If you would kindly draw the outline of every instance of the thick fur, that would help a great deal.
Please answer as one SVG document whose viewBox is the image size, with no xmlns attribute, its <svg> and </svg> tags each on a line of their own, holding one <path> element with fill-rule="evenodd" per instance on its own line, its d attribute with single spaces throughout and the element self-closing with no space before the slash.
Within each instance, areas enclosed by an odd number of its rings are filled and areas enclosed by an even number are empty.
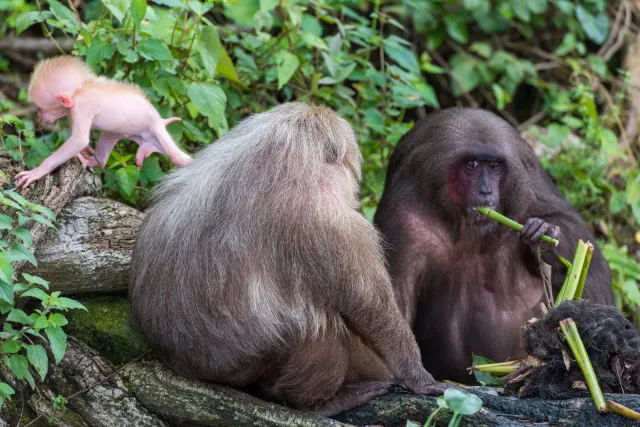
<svg viewBox="0 0 640 427">
<path fill-rule="evenodd" d="M 168 176 L 155 192 L 153 203 L 140 232 L 133 255 L 130 292 L 135 318 L 159 350 L 159 354 L 170 367 L 186 376 L 241 387 L 260 382 L 269 394 L 295 407 L 331 414 L 352 407 L 375 395 L 384 393 L 393 375 L 414 390 L 423 391 L 433 380 L 421 366 L 418 348 L 395 303 L 378 236 L 373 226 L 356 211 L 361 156 L 351 127 L 330 109 L 291 102 L 244 120 L 214 144 L 202 150 L 188 166 Z"/>
<path fill-rule="evenodd" d="M 543 289 L 536 254 L 513 230 L 492 221 L 480 226 L 471 222 L 456 199 L 454 173 L 467 156 L 486 155 L 500 159 L 504 166 L 498 186 L 499 200 L 495 210 L 523 224 L 530 218 L 539 218 L 560 228 L 558 252 L 567 259 L 572 258 L 578 239 L 589 240 L 595 244 L 594 238 L 574 208 L 564 199 L 530 147 L 510 125 L 492 113 L 477 109 L 452 108 L 435 113 L 418 123 L 400 142 L 391 158 L 383 196 L 374 222 L 381 229 L 388 244 L 387 254 L 396 299 L 405 318 L 415 329 L 425 367 L 440 379 L 473 382 L 464 369 L 472 364 L 472 352 L 499 361 L 522 353 L 519 343 L 521 325 L 530 318 L 539 314 L 538 307 L 543 298 Z M 611 273 L 600 251 L 596 246 L 585 291 L 585 297 L 599 303 L 612 304 Z M 557 292 L 567 272 L 553 254 L 545 254 L 543 258 L 553 266 L 552 288 Z"/>
</svg>

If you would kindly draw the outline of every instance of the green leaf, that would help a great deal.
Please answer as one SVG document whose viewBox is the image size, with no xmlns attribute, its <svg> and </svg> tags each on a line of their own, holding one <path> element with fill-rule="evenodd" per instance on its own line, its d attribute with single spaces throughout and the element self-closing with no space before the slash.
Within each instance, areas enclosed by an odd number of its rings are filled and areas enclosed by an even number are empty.
<svg viewBox="0 0 640 427">
<path fill-rule="evenodd" d="M 493 52 L 493 50 L 490 44 L 482 42 L 474 42 L 469 48 L 469 50 L 476 53 L 480 56 L 486 59 L 490 58 Z"/>
<path fill-rule="evenodd" d="M 50 220 L 54 221 L 56 220 L 56 216 L 54 212 L 50 209 L 40 205 L 34 204 L 30 206 L 31 210 L 42 213 L 44 215 L 50 219 Z"/>
<path fill-rule="evenodd" d="M 5 256 L 8 260 L 10 256 L 13 262 L 19 261 L 27 261 L 37 268 L 37 261 L 35 257 L 32 252 L 19 242 L 14 242 L 14 243 L 8 253 L 5 253 Z"/>
<path fill-rule="evenodd" d="M 60 313 L 53 313 L 49 315 L 49 321 L 52 325 L 57 326 L 64 326 L 68 324 L 68 321 L 64 315 Z"/>
<path fill-rule="evenodd" d="M 326 44 L 322 39 L 318 37 L 313 34 L 306 32 L 302 32 L 301 37 L 304 43 L 310 46 L 323 50 L 328 50 L 328 46 Z"/>
<path fill-rule="evenodd" d="M 221 47 L 219 59 L 216 71 L 228 79 L 240 85 L 244 88 L 247 88 L 247 86 L 239 80 L 238 76 L 233 63 L 226 50 L 224 47 Z"/>
<path fill-rule="evenodd" d="M 197 43 L 196 48 L 200 55 L 203 63 L 203 67 L 209 78 L 213 78 L 217 67 L 220 55 L 221 45 L 219 37 L 214 27 L 208 26 L 203 28 Z"/>
<path fill-rule="evenodd" d="M 49 339 L 50 343 L 51 350 L 54 356 L 55 362 L 57 364 L 61 361 L 66 351 L 67 343 L 67 336 L 65 332 L 60 327 L 56 327 L 50 326 L 45 331 Z"/>
<path fill-rule="evenodd" d="M 24 311 L 20 309 L 16 308 L 12 309 L 8 316 L 6 320 L 12 322 L 28 325 L 32 324 L 33 322 L 32 318 L 27 315 Z"/>
<path fill-rule="evenodd" d="M 46 351 L 42 345 L 27 345 L 27 358 L 36 371 L 44 382 L 48 369 L 48 359 Z"/>
<path fill-rule="evenodd" d="M 155 60 L 160 61 L 173 60 L 174 58 L 166 44 L 156 39 L 143 39 L 136 45 L 136 49 L 140 54 L 141 56 L 149 60 Z"/>
<path fill-rule="evenodd" d="M 461 412 L 461 408 L 464 401 L 469 395 L 463 391 L 459 389 L 455 388 L 446 388 L 444 395 L 444 399 L 446 403 L 448 408 L 454 412 Z"/>
<path fill-rule="evenodd" d="M 56 0 L 48 0 L 48 2 L 54 15 L 58 20 L 63 21 L 68 21 L 75 26 L 79 26 L 80 24 L 78 21 L 77 17 L 74 12 L 60 2 Z"/>
<path fill-rule="evenodd" d="M 609 30 L 607 13 L 601 13 L 596 16 L 592 15 L 582 4 L 576 5 L 576 16 L 586 34 L 589 39 L 598 44 L 602 44 L 606 40 Z"/>
<path fill-rule="evenodd" d="M 45 301 L 49 299 L 49 295 L 47 293 L 42 290 L 38 288 L 32 288 L 25 292 L 20 295 L 21 298 L 33 297 L 42 301 Z"/>
<path fill-rule="evenodd" d="M 3 382 L 0 382 L 0 395 L 5 396 L 15 395 L 15 390 L 9 385 Z M 2 407 L 1 403 L 0 407 Z"/>
<path fill-rule="evenodd" d="M 9 366 L 18 379 L 25 378 L 28 372 L 28 362 L 26 357 L 22 355 L 14 354 L 9 357 Z"/>
<path fill-rule="evenodd" d="M 86 62 L 89 66 L 94 67 L 103 60 L 111 58 L 115 52 L 115 45 L 111 43 L 108 43 L 102 40 L 94 40 L 91 44 L 87 50 Z"/>
<path fill-rule="evenodd" d="M 116 171 L 116 177 L 119 181 L 119 187 L 122 193 L 127 196 L 131 197 L 135 192 L 139 177 L 139 171 L 136 165 L 128 165 L 128 166 L 120 168 Z"/>
<path fill-rule="evenodd" d="M 518 18 L 524 22 L 530 22 L 530 11 L 527 7 L 528 0 L 527 1 L 515 0 L 510 0 L 510 5 L 513 12 Z"/>
<path fill-rule="evenodd" d="M 634 180 L 627 183 L 626 192 L 626 198 L 628 204 L 632 204 L 640 202 L 640 177 Z"/>
<path fill-rule="evenodd" d="M 86 311 L 87 311 L 86 307 L 84 305 L 77 301 L 73 299 L 65 297 L 59 297 L 58 300 L 58 307 L 62 309 L 82 309 Z"/>
<path fill-rule="evenodd" d="M 609 203 L 609 209 L 612 214 L 617 214 L 621 212 L 625 207 L 627 203 L 626 200 L 626 193 L 619 191 L 612 193 Z"/>
<path fill-rule="evenodd" d="M 131 8 L 130 10 L 132 19 L 134 24 L 136 28 L 140 28 L 141 23 L 145 16 L 147 8 L 147 4 L 146 0 L 132 0 L 131 4 Z"/>
<path fill-rule="evenodd" d="M 13 287 L 11 283 L 3 280 L 0 280 L 0 300 L 6 301 L 8 303 L 13 305 L 14 301 L 14 296 Z"/>
<path fill-rule="evenodd" d="M 30 232 L 26 229 L 22 228 L 14 229 L 11 233 L 21 239 L 25 245 L 31 245 L 32 243 L 32 236 Z"/>
<path fill-rule="evenodd" d="M 49 284 L 50 283 L 38 276 L 34 276 L 27 273 L 22 273 L 23 278 L 30 284 L 37 284 L 45 288 L 45 289 L 49 289 Z"/>
<path fill-rule="evenodd" d="M 104 5 L 113 15 L 121 24 L 125 16 L 130 9 L 131 5 L 131 0 L 101 0 Z"/>
<path fill-rule="evenodd" d="M 0 230 L 9 230 L 13 228 L 14 219 L 7 215 L 1 214 L 0 215 Z"/>
<path fill-rule="evenodd" d="M 547 0 L 527 0 L 526 3 L 530 11 L 536 14 L 541 14 L 547 11 Z"/>
<path fill-rule="evenodd" d="M 9 340 L 11 341 L 6 341 L 2 343 L 1 348 L 2 352 L 12 354 L 19 352 L 22 346 L 21 342 L 16 340 Z"/>
<path fill-rule="evenodd" d="M 7 195 L 15 201 L 21 206 L 23 207 L 29 204 L 29 202 L 23 197 L 19 194 L 11 190 L 5 190 L 3 194 Z"/>
<path fill-rule="evenodd" d="M 278 90 L 282 89 L 291 78 L 298 68 L 300 64 L 298 57 L 286 50 L 281 50 L 276 53 L 277 68 Z"/>
<path fill-rule="evenodd" d="M 50 326 L 50 323 L 46 316 L 43 315 L 39 315 L 41 316 L 38 316 L 33 325 L 33 328 L 37 330 L 46 328 Z"/>
<path fill-rule="evenodd" d="M 16 35 L 18 35 L 31 26 L 37 23 L 42 22 L 50 18 L 54 15 L 51 12 L 45 11 L 42 12 L 34 11 L 23 13 L 17 17 L 16 22 Z"/>
<path fill-rule="evenodd" d="M 468 30 L 466 24 L 461 16 L 457 15 L 446 15 L 444 19 L 446 27 L 447 34 L 453 39 L 459 43 L 464 44 L 468 43 Z"/>
<path fill-rule="evenodd" d="M 405 427 L 420 427 L 420 425 L 416 423 L 409 420 L 406 420 L 406 422 Z"/>
<path fill-rule="evenodd" d="M 260 8 L 260 10 L 264 12 L 268 12 L 274 9 L 279 5 L 280 1 L 281 0 L 259 0 Z"/>
<path fill-rule="evenodd" d="M 208 83 L 200 83 L 194 82 L 189 85 L 187 92 L 188 96 L 200 113 L 209 118 L 209 125 L 217 131 L 219 135 L 225 133 L 228 128 L 225 114 L 226 102 L 226 94 L 221 88 Z"/>
<path fill-rule="evenodd" d="M 399 42 L 394 36 L 392 36 L 384 40 L 383 44 L 384 46 L 384 52 L 390 57 L 401 67 L 412 73 L 419 74 L 420 69 L 414 52 L 401 44 Z"/>
<path fill-rule="evenodd" d="M 588 60 L 589 65 L 594 72 L 596 74 L 601 77 L 605 77 L 607 73 L 607 65 L 603 58 L 597 55 L 593 54 L 587 57 L 587 62 Z"/>
</svg>

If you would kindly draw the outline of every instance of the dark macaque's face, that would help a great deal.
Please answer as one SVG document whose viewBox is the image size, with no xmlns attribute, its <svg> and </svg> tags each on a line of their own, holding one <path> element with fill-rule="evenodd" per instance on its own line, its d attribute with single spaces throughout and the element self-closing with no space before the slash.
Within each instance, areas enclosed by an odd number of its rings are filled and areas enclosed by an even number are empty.
<svg viewBox="0 0 640 427">
<path fill-rule="evenodd" d="M 505 172 L 505 165 L 502 159 L 491 156 L 470 155 L 464 157 L 458 162 L 450 179 L 450 189 L 454 202 L 459 207 L 466 223 L 482 228 L 492 223 L 490 219 L 476 211 L 475 208 L 485 206 L 494 209 L 498 208 L 500 201 L 500 184 Z"/>
</svg>

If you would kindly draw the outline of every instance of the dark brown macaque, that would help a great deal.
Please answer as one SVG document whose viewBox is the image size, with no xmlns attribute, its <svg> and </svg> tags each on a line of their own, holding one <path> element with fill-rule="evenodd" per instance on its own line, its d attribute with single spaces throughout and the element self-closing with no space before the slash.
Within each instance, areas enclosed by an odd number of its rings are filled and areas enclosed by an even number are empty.
<svg viewBox="0 0 640 427">
<path fill-rule="evenodd" d="M 155 345 L 162 360 L 181 375 L 241 388 L 259 384 L 269 396 L 296 408 L 332 415 L 357 406 L 373 397 L 385 394 L 394 379 L 416 393 L 440 393 L 443 389 L 422 366 L 419 350 L 410 329 L 396 306 L 377 231 L 357 210 L 361 155 L 353 131 L 346 122 L 329 109 L 291 102 L 245 120 L 214 144 L 202 150 L 190 164 L 168 176 L 156 190 L 153 203 L 138 236 L 132 262 L 130 295 L 135 318 Z"/>
<path fill-rule="evenodd" d="M 558 292 L 567 270 L 557 259 L 553 250 L 571 261 L 578 239 L 596 241 L 579 215 L 560 193 L 531 148 L 509 124 L 488 111 L 454 108 L 435 113 L 419 123 L 401 140 L 391 158 L 382 199 L 375 217 L 375 223 L 382 231 L 387 243 L 387 257 L 397 302 L 403 315 L 415 331 L 425 368 L 437 378 L 471 383 L 475 380 L 464 369 L 472 364 L 472 354 L 482 355 L 496 361 L 504 361 L 510 356 L 524 355 L 520 345 L 520 328 L 529 319 L 539 314 L 539 303 L 545 299 L 536 250 L 553 269 L 552 282 L 554 292 Z M 606 304 L 613 304 L 610 269 L 600 251 L 596 246 L 584 293 L 585 299 Z M 525 225 L 520 233 L 487 218 L 472 208 L 485 205 Z M 556 249 L 539 240 L 543 234 L 559 239 L 560 243 Z"/>
</svg>

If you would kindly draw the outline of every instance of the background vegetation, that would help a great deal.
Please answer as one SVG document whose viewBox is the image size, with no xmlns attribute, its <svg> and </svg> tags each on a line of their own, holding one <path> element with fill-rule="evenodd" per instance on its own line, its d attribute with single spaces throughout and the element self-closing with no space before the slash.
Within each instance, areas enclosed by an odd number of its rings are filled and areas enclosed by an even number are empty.
<svg viewBox="0 0 640 427">
<path fill-rule="evenodd" d="M 292 99 L 327 104 L 344 116 L 355 128 L 364 157 L 363 212 L 371 219 L 382 192 L 387 161 L 396 143 L 417 119 L 436 109 L 453 106 L 477 106 L 494 111 L 536 140 L 544 164 L 565 194 L 597 234 L 614 273 L 614 285 L 619 307 L 640 324 L 640 266 L 636 260 L 640 214 L 640 187 L 638 129 L 640 59 L 638 1 L 573 0 L 315 0 L 242 0 L 230 1 L 164 0 L 0 0 L 0 135 L 2 148 L 31 168 L 38 164 L 69 136 L 65 122 L 52 127 L 35 121 L 35 110 L 26 99 L 26 83 L 36 59 L 66 51 L 85 58 L 96 72 L 140 84 L 164 117 L 179 116 L 184 120 L 168 126 L 170 132 L 190 153 L 210 144 L 246 115 Z M 154 154 L 139 171 L 135 165 L 135 144 L 120 142 L 101 173 L 106 195 L 139 206 L 148 195 L 148 190 L 171 168 L 167 160 Z M 33 37 L 40 48 L 27 47 Z"/>
</svg>

